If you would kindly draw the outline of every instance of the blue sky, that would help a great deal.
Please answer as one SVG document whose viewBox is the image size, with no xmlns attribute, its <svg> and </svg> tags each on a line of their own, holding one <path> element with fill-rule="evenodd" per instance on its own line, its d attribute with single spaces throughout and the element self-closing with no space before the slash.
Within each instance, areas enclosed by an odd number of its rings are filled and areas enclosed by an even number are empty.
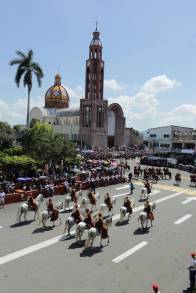
<svg viewBox="0 0 196 293">
<path fill-rule="evenodd" d="M 5 120 L 12 124 L 25 123 L 27 90 L 22 85 L 18 90 L 14 83 L 14 76 L 16 68 L 9 66 L 10 59 L 14 58 L 16 49 L 26 52 L 29 48 L 33 49 L 35 61 L 39 62 L 44 71 L 44 77 L 41 88 L 38 88 L 35 80 L 32 92 L 32 106 L 43 104 L 45 91 L 54 83 L 54 76 L 58 69 L 62 77 L 62 82 L 66 87 L 70 95 L 72 105 L 79 104 L 79 98 L 84 96 L 85 62 L 88 57 L 88 49 L 95 26 L 95 21 L 97 20 L 103 46 L 103 58 L 105 62 L 105 97 L 111 102 L 116 101 L 122 105 L 126 119 L 126 124 L 140 130 L 161 125 L 173 124 L 196 127 L 196 20 L 195 16 L 196 6 L 196 1 L 162 0 L 123 0 L 119 1 L 103 0 L 87 0 L 79 1 L 55 0 L 19 0 L 15 1 L 7 0 L 0 3 L 1 14 L 0 23 L 0 120 Z"/>
</svg>

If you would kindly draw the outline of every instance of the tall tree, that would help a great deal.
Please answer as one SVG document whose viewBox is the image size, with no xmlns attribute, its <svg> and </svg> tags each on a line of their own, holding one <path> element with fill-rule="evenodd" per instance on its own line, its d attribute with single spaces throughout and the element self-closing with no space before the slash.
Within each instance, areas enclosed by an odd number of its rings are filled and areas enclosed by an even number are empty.
<svg viewBox="0 0 196 293">
<path fill-rule="evenodd" d="M 0 121 L 0 151 L 3 151 L 7 149 L 12 146 L 15 139 L 15 136 L 13 131 L 11 127 L 8 123 Z"/>
<path fill-rule="evenodd" d="M 27 54 L 24 53 L 20 51 L 16 51 L 17 57 L 17 58 L 10 61 L 10 65 L 18 65 L 16 72 L 15 78 L 15 82 L 18 88 L 20 86 L 20 82 L 23 77 L 23 84 L 25 88 L 27 85 L 28 91 L 27 112 L 27 129 L 29 126 L 29 122 L 30 102 L 30 95 L 32 87 L 32 79 L 34 74 L 37 79 L 38 85 L 40 88 L 41 84 L 41 80 L 43 77 L 43 72 L 39 64 L 35 62 L 33 62 L 33 51 L 29 50 Z"/>
</svg>

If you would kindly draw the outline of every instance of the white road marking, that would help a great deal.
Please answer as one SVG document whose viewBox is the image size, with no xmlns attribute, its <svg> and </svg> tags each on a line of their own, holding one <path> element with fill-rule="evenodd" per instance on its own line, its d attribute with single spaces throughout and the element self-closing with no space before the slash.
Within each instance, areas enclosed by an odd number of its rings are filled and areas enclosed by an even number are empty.
<svg viewBox="0 0 196 293">
<path fill-rule="evenodd" d="M 142 248 L 148 244 L 148 242 L 144 241 L 142 241 L 142 242 L 130 249 L 117 257 L 112 260 L 114 263 L 118 263 L 123 260 L 129 256 Z"/>
<path fill-rule="evenodd" d="M 111 196 L 114 198 L 122 197 L 120 196 L 131 195 L 128 193 L 124 193 L 115 195 Z M 154 195 L 160 192 L 160 190 L 154 190 L 150 193 L 150 197 L 152 195 Z M 135 195 L 133 194 L 132 194 L 133 196 Z"/>
<path fill-rule="evenodd" d="M 0 230 L 1 229 L 4 227 L 0 226 Z"/>
<path fill-rule="evenodd" d="M 188 214 L 183 217 L 174 222 L 174 224 L 180 224 L 185 221 L 191 217 L 193 216 L 189 214 Z"/>
<path fill-rule="evenodd" d="M 63 234 L 58 236 L 57 236 L 48 240 L 44 241 L 34 245 L 17 251 L 13 253 L 11 253 L 2 257 L 0 257 L 0 265 L 2 265 L 9 262 L 24 256 L 54 244 L 58 242 L 64 237 L 66 237 L 67 236 Z M 177 193 L 176 193 L 162 198 L 155 201 L 157 203 L 163 202 L 172 198 L 176 197 L 184 192 L 182 191 Z M 143 209 L 143 205 L 142 205 L 133 209 L 133 213 L 144 210 Z M 112 217 L 113 221 L 119 219 L 120 215 L 121 214 L 118 214 Z M 72 237 L 75 233 L 75 231 L 72 231 L 71 233 Z"/>
<path fill-rule="evenodd" d="M 185 198 L 187 199 L 181 202 L 183 204 L 191 203 L 189 202 L 196 200 L 196 197 L 187 197 L 189 198 Z"/>
<path fill-rule="evenodd" d="M 183 191 L 180 192 L 176 193 L 175 193 L 164 197 L 154 201 L 155 203 L 156 201 L 156 204 L 160 203 L 173 198 L 178 196 L 179 195 L 183 193 Z M 141 206 L 139 206 L 133 209 L 133 213 L 140 211 L 142 211 L 144 207 L 143 205 Z M 116 214 L 118 215 L 113 216 L 112 220 L 113 218 L 113 222 L 114 221 L 118 219 L 119 219 L 120 215 L 121 214 Z"/>
<path fill-rule="evenodd" d="M 130 187 L 129 186 L 129 185 L 124 185 L 126 186 L 122 186 L 114 189 L 118 190 L 123 189 Z"/>
</svg>

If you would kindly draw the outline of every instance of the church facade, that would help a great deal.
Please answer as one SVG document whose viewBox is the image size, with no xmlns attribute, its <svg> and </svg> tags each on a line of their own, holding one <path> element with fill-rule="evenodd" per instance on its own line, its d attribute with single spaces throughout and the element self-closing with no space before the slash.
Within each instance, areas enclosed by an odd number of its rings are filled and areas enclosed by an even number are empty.
<svg viewBox="0 0 196 293">
<path fill-rule="evenodd" d="M 102 44 L 100 38 L 100 34 L 96 29 L 93 33 L 93 37 L 89 47 L 89 57 L 86 63 L 85 98 L 80 99 L 80 107 L 76 108 L 69 107 L 70 98 L 68 93 L 65 88 L 61 84 L 61 77 L 58 73 L 55 77 L 54 85 L 48 89 L 45 95 L 45 105 L 43 108 L 35 107 L 30 111 L 30 120 L 36 119 L 44 123 L 48 123 L 52 125 L 56 133 L 63 133 L 67 139 L 77 142 L 82 147 L 86 146 L 89 147 L 95 146 L 103 148 L 117 146 L 117 147 L 134 144 L 134 132 L 130 132 L 130 128 L 125 128 L 125 119 L 123 111 L 120 105 L 116 103 L 108 104 L 108 100 L 104 98 L 104 62 L 102 58 Z"/>
</svg>

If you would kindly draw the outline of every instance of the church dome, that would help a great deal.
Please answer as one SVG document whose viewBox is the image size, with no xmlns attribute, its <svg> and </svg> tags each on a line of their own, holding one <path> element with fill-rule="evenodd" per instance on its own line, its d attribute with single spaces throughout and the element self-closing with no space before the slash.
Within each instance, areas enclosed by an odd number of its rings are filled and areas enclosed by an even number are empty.
<svg viewBox="0 0 196 293">
<path fill-rule="evenodd" d="M 45 98 L 45 108 L 59 108 L 57 109 L 69 108 L 69 96 L 66 90 L 61 84 L 61 77 L 58 73 L 55 77 L 55 81 L 53 86 L 52 86 L 46 91 Z"/>
</svg>

